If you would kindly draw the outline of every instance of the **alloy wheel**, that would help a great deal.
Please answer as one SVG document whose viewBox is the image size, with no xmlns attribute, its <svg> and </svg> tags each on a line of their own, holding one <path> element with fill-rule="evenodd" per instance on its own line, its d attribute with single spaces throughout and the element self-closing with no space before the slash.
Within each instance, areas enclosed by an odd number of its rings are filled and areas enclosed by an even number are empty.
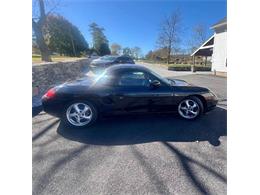
<svg viewBox="0 0 260 195">
<path fill-rule="evenodd" d="M 200 108 L 197 102 L 191 99 L 186 99 L 184 100 L 180 103 L 178 107 L 178 111 L 181 116 L 186 119 L 192 119 L 196 118 L 199 114 L 200 112 Z"/>
<path fill-rule="evenodd" d="M 93 113 L 90 106 L 85 103 L 75 103 L 70 106 L 69 107 L 66 112 L 66 116 L 69 123 L 75 126 L 82 126 L 86 125 L 91 122 L 93 115 Z"/>
</svg>

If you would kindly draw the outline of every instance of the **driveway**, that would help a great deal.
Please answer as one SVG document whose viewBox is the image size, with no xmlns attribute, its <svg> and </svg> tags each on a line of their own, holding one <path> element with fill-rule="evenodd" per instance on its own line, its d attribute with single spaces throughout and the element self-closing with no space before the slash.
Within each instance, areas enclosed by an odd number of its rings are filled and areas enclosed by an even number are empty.
<svg viewBox="0 0 260 195">
<path fill-rule="evenodd" d="M 226 137 L 227 133 L 226 120 L 226 108 L 221 106 L 195 121 L 187 122 L 174 115 L 162 115 L 132 116 L 103 119 L 88 129 L 69 129 L 61 125 L 58 119 L 42 112 L 33 117 L 32 143 L 33 161 L 33 194 L 160 194 L 226 194 Z M 225 98 L 226 79 L 204 75 L 184 75 L 179 77 L 197 84 L 209 86 L 220 96 Z"/>
</svg>

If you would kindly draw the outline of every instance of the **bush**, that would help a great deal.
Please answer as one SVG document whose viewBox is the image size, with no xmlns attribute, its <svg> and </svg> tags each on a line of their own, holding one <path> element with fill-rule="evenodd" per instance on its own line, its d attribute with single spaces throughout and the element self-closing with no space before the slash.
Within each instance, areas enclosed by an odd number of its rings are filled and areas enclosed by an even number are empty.
<svg viewBox="0 0 260 195">
<path fill-rule="evenodd" d="M 211 71 L 211 66 L 195 66 L 195 70 L 198 71 Z"/>
<path fill-rule="evenodd" d="M 189 66 L 186 65 L 182 66 L 170 65 L 168 68 L 168 70 L 179 71 L 191 71 L 191 66 L 187 65 Z"/>
<path fill-rule="evenodd" d="M 191 71 L 191 65 L 170 65 L 168 68 L 168 70 L 177 71 Z M 196 71 L 211 71 L 211 67 L 209 66 L 200 66 L 196 65 L 195 68 Z"/>
</svg>

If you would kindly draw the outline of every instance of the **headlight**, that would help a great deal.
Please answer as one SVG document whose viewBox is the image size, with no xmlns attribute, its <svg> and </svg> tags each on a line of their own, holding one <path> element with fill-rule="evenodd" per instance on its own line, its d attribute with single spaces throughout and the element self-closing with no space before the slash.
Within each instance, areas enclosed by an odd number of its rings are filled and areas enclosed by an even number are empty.
<svg viewBox="0 0 260 195">
<path fill-rule="evenodd" d="M 208 99 L 218 99 L 216 95 L 217 94 L 212 93 L 214 92 L 209 91 L 209 92 L 204 94 L 203 96 Z"/>
<path fill-rule="evenodd" d="M 210 91 L 210 93 L 212 96 L 217 97 L 217 96 L 214 92 Z"/>
</svg>

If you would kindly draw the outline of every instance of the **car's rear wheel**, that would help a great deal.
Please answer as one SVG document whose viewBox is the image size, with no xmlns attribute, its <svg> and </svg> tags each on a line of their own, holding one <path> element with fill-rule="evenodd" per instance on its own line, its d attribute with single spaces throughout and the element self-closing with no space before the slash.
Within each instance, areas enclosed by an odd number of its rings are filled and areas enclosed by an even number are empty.
<svg viewBox="0 0 260 195">
<path fill-rule="evenodd" d="M 188 97 L 181 101 L 178 106 L 178 112 L 181 117 L 188 120 L 192 120 L 197 118 L 202 114 L 204 109 L 203 104 L 200 99 L 194 96 L 190 96 L 192 97 Z"/>
<path fill-rule="evenodd" d="M 67 105 L 64 111 L 63 116 L 62 118 L 65 123 L 70 126 L 80 128 L 89 126 L 95 122 L 97 118 L 97 110 L 93 104 L 87 101 L 75 101 L 77 102 L 72 102 Z"/>
</svg>

